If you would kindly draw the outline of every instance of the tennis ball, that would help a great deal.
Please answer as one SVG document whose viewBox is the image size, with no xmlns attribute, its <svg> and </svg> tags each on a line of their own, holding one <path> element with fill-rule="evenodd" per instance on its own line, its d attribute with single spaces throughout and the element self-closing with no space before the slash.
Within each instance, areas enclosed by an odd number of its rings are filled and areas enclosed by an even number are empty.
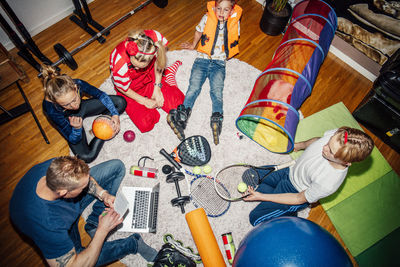
<svg viewBox="0 0 400 267">
<path fill-rule="evenodd" d="M 207 165 L 206 164 L 203 168 L 203 172 L 206 174 L 207 174 L 211 173 L 212 169 L 211 166 Z"/>
<path fill-rule="evenodd" d="M 201 168 L 199 166 L 195 166 L 193 169 L 193 173 L 197 175 L 200 174 L 201 174 Z"/>
<path fill-rule="evenodd" d="M 242 182 L 241 181 L 238 185 L 237 189 L 240 193 L 244 193 L 247 189 L 248 188 L 246 183 Z"/>
<path fill-rule="evenodd" d="M 136 170 L 140 170 L 141 169 L 137 166 L 131 166 L 130 170 L 130 174 L 134 174 L 135 169 Z"/>
</svg>

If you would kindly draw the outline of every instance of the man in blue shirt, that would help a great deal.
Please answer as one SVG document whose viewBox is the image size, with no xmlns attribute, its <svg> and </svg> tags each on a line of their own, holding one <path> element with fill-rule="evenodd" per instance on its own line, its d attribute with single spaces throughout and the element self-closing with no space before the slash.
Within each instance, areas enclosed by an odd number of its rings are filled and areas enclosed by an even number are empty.
<svg viewBox="0 0 400 267">
<path fill-rule="evenodd" d="M 126 238 L 107 242 L 105 240 L 110 231 L 123 222 L 119 214 L 114 211 L 113 207 L 116 193 L 125 174 L 125 165 L 119 160 L 112 160 L 102 163 L 91 168 L 82 160 L 75 157 L 67 156 L 49 160 L 34 166 L 25 174 L 16 187 L 10 202 L 10 215 L 11 219 L 18 229 L 32 239 L 39 248 L 50 266 L 99 266 L 115 261 L 131 253 L 140 253 L 147 261 L 152 261 L 158 252 L 145 244 L 139 234 L 134 234 Z M 94 199 L 98 199 L 93 206 L 93 210 L 86 220 L 85 229 L 92 238 L 91 243 L 86 248 L 82 247 L 78 226 L 79 218 L 82 212 Z"/>
</svg>

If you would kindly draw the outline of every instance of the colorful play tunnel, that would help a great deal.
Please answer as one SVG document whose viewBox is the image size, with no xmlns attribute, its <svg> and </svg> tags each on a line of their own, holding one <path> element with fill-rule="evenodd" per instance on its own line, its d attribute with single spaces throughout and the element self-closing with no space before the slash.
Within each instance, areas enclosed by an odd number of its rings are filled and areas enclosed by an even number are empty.
<svg viewBox="0 0 400 267">
<path fill-rule="evenodd" d="M 272 61 L 258 77 L 248 100 L 236 121 L 237 128 L 248 137 L 270 151 L 277 153 L 287 153 L 293 150 L 296 131 L 299 120 L 298 110 L 307 97 L 311 94 L 319 69 L 328 52 L 329 48 L 337 27 L 337 18 L 333 8 L 323 1 L 319 0 L 306 0 L 298 3 L 293 9 L 292 17 L 281 42 L 274 54 Z"/>
</svg>

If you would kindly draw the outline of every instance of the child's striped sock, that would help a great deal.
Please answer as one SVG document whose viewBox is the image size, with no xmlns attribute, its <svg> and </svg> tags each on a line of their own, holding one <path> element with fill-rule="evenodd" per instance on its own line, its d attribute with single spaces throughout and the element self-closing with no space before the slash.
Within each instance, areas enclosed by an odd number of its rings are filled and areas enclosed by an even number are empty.
<svg viewBox="0 0 400 267">
<path fill-rule="evenodd" d="M 177 86 L 176 79 L 176 77 L 175 76 L 180 65 L 182 65 L 182 62 L 178 60 L 176 62 L 167 68 L 165 69 L 164 74 L 165 78 L 165 82 L 171 86 Z"/>
</svg>

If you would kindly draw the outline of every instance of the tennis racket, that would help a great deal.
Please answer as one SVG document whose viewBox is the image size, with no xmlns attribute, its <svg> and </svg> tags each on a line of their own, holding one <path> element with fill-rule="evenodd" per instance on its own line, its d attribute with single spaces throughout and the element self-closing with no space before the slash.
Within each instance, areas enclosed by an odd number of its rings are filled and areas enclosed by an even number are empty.
<svg viewBox="0 0 400 267">
<path fill-rule="evenodd" d="M 294 165 L 295 161 L 294 160 L 289 162 L 278 165 L 259 166 L 259 167 L 247 164 L 235 164 L 227 166 L 220 170 L 216 175 L 214 181 L 218 180 L 221 184 L 222 182 L 225 186 L 226 190 L 221 190 L 218 184 L 214 183 L 215 190 L 219 196 L 223 199 L 227 201 L 237 201 L 242 199 L 247 196 L 238 191 L 238 185 L 241 183 L 245 183 L 246 187 L 251 186 L 256 190 L 263 180 L 267 178 L 269 175 L 275 171 Z M 225 193 L 229 191 L 229 194 Z"/>
<path fill-rule="evenodd" d="M 206 211 L 207 216 L 212 217 L 219 217 L 225 214 L 229 209 L 231 203 L 221 198 L 216 192 L 214 188 L 214 181 L 219 189 L 219 190 L 225 192 L 225 194 L 229 195 L 229 193 L 223 184 L 218 181 L 213 177 L 206 175 L 195 174 L 185 169 L 186 174 L 190 175 L 194 177 L 190 183 L 190 195 L 193 205 L 197 208 L 201 207 Z"/>
<path fill-rule="evenodd" d="M 226 205 L 226 202 L 217 195 L 214 188 L 217 187 L 221 192 L 225 191 L 225 194 L 229 194 L 222 184 L 215 180 L 214 178 L 201 175 L 196 175 L 190 172 L 185 170 L 170 154 L 163 149 L 161 149 L 160 152 L 175 168 L 184 174 L 187 183 L 188 189 L 192 202 L 195 207 L 202 207 L 205 211 L 208 216 L 213 217 L 218 217 L 223 215 L 229 209 L 230 205 Z M 190 183 L 187 174 L 194 175 L 197 177 Z"/>
<path fill-rule="evenodd" d="M 180 143 L 170 154 L 172 158 L 176 161 L 184 164 L 190 166 L 200 166 L 208 163 L 211 157 L 211 151 L 210 146 L 206 138 L 200 135 L 196 135 L 187 138 Z"/>
</svg>

